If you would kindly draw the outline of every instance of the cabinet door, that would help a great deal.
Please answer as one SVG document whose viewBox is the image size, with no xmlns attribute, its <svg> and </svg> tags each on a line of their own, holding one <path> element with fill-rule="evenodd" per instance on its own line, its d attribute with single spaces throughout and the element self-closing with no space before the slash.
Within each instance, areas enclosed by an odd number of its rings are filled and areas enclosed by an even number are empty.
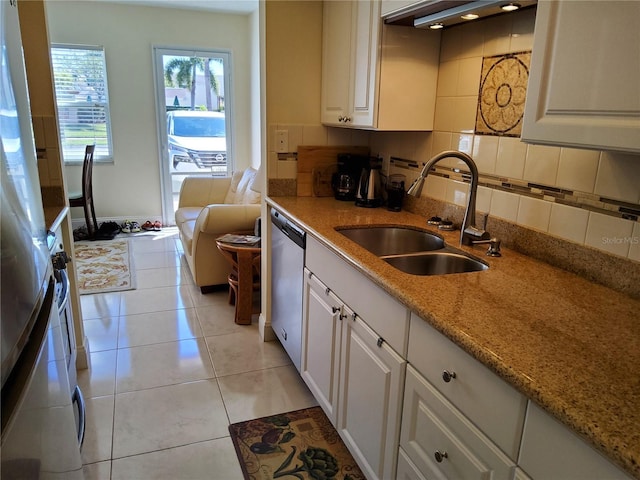
<svg viewBox="0 0 640 480">
<path fill-rule="evenodd" d="M 637 25 L 640 14 L 640 1 L 581 2 L 571 1 L 539 1 L 537 10 L 532 60 L 523 125 L 522 140 L 536 143 L 633 152 L 640 152 L 640 30 Z"/>
<path fill-rule="evenodd" d="M 352 28 L 352 2 L 346 1 L 333 1 L 323 3 L 323 36 L 321 110 L 321 122 L 328 125 L 339 125 L 344 126 L 343 118 L 347 117 L 350 111 L 349 104 L 349 93 L 352 50 L 351 40 Z"/>
<path fill-rule="evenodd" d="M 338 431 L 368 479 L 384 479 L 395 478 L 396 462 L 398 447 L 402 392 L 406 363 L 399 355 L 358 317 L 346 307 L 342 307 L 346 316 L 343 320 L 342 351 L 339 400 L 339 412 Z"/>
<path fill-rule="evenodd" d="M 338 397 L 339 363 L 339 354 L 341 335 L 341 301 L 305 267 L 303 306 L 303 318 L 301 372 L 302 377 L 329 419 L 336 425 L 337 418 L 336 409 Z"/>
<path fill-rule="evenodd" d="M 352 37 L 354 56 L 352 66 L 350 98 L 351 114 L 351 125 L 361 127 L 374 127 L 377 113 L 376 88 L 378 77 L 378 71 L 379 39 L 381 27 L 380 10 L 380 4 L 378 0 L 371 1 L 355 1 Z"/>
</svg>

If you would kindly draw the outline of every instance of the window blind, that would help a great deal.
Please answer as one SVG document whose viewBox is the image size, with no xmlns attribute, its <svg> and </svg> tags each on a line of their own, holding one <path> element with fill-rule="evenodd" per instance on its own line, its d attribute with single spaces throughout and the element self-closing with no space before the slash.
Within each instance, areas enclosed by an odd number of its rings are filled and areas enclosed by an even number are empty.
<svg viewBox="0 0 640 480">
<path fill-rule="evenodd" d="M 82 161 L 86 144 L 96 144 L 94 156 L 95 161 L 112 159 L 112 147 L 105 57 L 103 48 L 96 46 L 52 45 L 51 56 L 59 126 L 64 162 Z"/>
</svg>

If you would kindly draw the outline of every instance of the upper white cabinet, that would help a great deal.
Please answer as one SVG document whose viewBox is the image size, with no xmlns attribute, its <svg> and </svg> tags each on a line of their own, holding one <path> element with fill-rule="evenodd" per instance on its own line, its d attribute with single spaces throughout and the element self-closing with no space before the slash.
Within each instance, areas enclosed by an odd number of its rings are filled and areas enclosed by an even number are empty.
<svg viewBox="0 0 640 480">
<path fill-rule="evenodd" d="M 432 130 L 433 126 L 439 57 L 440 36 L 439 32 L 425 31 L 406 27 L 383 25 L 380 16 L 380 1 L 353 1 L 325 2 L 323 8 L 323 49 L 321 119 L 324 125 L 383 130 Z"/>
<path fill-rule="evenodd" d="M 399 11 L 408 9 L 406 7 L 412 7 L 421 2 L 414 0 L 381 0 L 381 16 L 384 17 Z"/>
<path fill-rule="evenodd" d="M 640 2 L 630 1 L 585 2 L 540 0 L 538 4 L 527 99 L 523 123 L 522 139 L 527 142 L 563 146 L 632 152 L 640 152 L 640 29 L 637 24 L 640 19 Z"/>
<path fill-rule="evenodd" d="M 321 92 L 322 104 L 321 121 L 326 124 L 341 123 L 349 112 L 349 85 L 351 62 L 351 34 L 352 28 L 351 23 L 353 6 L 351 2 L 324 2 L 323 7 L 323 39 L 322 88 Z"/>
</svg>

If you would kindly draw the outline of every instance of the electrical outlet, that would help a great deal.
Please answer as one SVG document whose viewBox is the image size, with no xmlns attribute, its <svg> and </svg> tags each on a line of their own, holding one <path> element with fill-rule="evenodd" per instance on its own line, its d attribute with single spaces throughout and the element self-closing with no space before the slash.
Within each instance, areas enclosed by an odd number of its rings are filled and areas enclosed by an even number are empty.
<svg viewBox="0 0 640 480">
<path fill-rule="evenodd" d="M 285 153 L 289 151 L 288 140 L 288 130 L 276 130 L 276 153 Z"/>
</svg>

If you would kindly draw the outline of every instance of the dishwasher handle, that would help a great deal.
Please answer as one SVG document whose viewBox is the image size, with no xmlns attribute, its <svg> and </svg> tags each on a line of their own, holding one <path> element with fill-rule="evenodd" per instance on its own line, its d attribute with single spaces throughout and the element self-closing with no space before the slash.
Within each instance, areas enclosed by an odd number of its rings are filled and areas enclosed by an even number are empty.
<svg viewBox="0 0 640 480">
<path fill-rule="evenodd" d="M 272 224 L 281 231 L 298 246 L 304 250 L 306 247 L 306 232 L 279 212 L 272 208 L 271 213 Z"/>
</svg>

